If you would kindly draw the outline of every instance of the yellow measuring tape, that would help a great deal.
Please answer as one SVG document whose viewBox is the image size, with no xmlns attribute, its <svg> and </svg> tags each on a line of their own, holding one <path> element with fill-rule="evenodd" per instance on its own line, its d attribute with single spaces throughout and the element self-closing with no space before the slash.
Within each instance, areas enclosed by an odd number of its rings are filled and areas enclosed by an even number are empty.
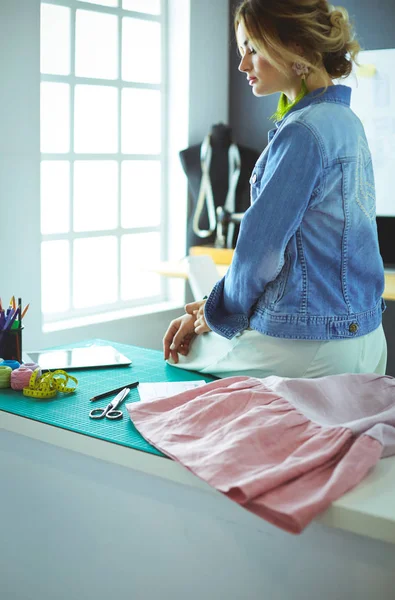
<svg viewBox="0 0 395 600">
<path fill-rule="evenodd" d="M 54 398 L 57 394 L 57 392 L 68 393 L 74 392 L 78 383 L 77 379 L 69 375 L 64 370 L 57 370 L 53 372 L 47 372 L 40 376 L 40 371 L 37 367 L 33 372 L 30 378 L 29 385 L 23 389 L 23 394 L 34 398 L 45 399 Z M 70 382 L 74 382 L 75 385 L 66 385 Z"/>
</svg>

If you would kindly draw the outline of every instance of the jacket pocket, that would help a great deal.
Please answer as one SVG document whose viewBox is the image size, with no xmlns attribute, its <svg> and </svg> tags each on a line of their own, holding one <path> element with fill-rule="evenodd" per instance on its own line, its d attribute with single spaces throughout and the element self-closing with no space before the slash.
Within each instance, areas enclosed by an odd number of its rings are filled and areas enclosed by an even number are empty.
<svg viewBox="0 0 395 600">
<path fill-rule="evenodd" d="M 283 297 L 288 279 L 290 268 L 290 256 L 288 251 L 285 251 L 284 260 L 284 264 L 281 270 L 276 279 L 267 284 L 264 291 L 264 304 L 268 307 L 274 307 Z"/>
</svg>

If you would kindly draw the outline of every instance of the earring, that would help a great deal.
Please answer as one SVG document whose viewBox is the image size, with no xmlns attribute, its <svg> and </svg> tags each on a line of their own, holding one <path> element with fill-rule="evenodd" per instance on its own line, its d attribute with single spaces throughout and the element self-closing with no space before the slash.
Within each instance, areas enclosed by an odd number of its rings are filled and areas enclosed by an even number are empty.
<svg viewBox="0 0 395 600">
<path fill-rule="evenodd" d="M 307 65 L 303 63 L 295 62 L 291 65 L 293 70 L 298 76 L 302 75 L 302 77 L 304 80 L 306 76 L 309 72 L 309 69 Z"/>
</svg>

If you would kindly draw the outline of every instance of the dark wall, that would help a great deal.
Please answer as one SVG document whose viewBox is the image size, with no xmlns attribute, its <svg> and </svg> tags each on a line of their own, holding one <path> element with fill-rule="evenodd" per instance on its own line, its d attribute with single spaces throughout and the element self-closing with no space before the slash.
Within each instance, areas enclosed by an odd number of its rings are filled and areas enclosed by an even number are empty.
<svg viewBox="0 0 395 600">
<path fill-rule="evenodd" d="M 239 0 L 229 0 L 231 12 L 230 83 L 229 96 L 229 123 L 233 132 L 233 138 L 238 143 L 262 151 L 267 143 L 267 132 L 274 126 L 269 119 L 276 109 L 278 98 L 278 94 L 262 98 L 256 98 L 247 83 L 245 74 L 239 72 L 237 68 L 239 61 L 234 36 L 232 17 L 234 8 L 239 4 Z M 345 0 L 339 3 L 347 9 L 354 26 L 357 38 L 363 50 L 368 50 L 388 48 L 395 48 L 395 0 L 380 0 L 376 2 L 369 0 Z M 383 318 L 383 322 L 388 344 L 388 364 L 387 373 L 395 376 L 395 302 L 387 302 L 388 307 Z"/>
<path fill-rule="evenodd" d="M 229 0 L 231 17 L 230 79 L 229 102 L 229 121 L 236 142 L 262 151 L 267 143 L 267 133 L 273 126 L 269 118 L 275 111 L 279 97 L 277 94 L 262 98 L 255 98 L 246 80 L 246 75 L 238 71 L 239 58 L 237 52 L 233 27 L 232 18 L 235 7 L 239 4 L 239 0 Z M 387 48 L 395 48 L 395 0 L 380 0 L 376 2 L 369 0 L 345 0 L 338 3 L 347 9 L 354 27 L 358 40 L 363 50 L 369 50 Z"/>
</svg>

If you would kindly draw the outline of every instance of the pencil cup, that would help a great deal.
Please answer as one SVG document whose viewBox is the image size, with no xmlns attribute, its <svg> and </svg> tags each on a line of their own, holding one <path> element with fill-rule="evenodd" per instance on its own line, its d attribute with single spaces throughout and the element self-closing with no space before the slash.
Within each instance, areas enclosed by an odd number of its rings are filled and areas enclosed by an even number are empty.
<svg viewBox="0 0 395 600">
<path fill-rule="evenodd" d="M 19 328 L 7 330 L 0 332 L 0 357 L 5 360 L 15 360 L 19 362 L 23 361 L 22 360 L 22 332 L 23 326 Z"/>
</svg>

